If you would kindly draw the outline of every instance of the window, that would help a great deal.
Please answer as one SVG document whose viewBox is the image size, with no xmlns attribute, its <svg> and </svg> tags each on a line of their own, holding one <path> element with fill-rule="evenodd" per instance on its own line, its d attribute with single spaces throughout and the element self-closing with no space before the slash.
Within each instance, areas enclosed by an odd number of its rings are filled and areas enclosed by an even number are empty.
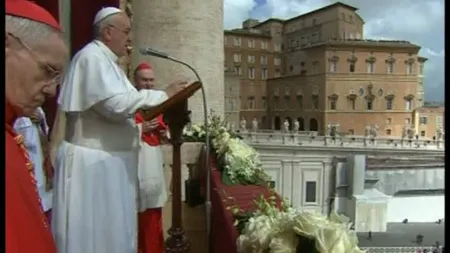
<svg viewBox="0 0 450 253">
<path fill-rule="evenodd" d="M 349 129 L 348 132 L 349 135 L 354 135 L 354 129 Z"/>
<path fill-rule="evenodd" d="M 255 44 L 253 39 L 248 39 L 248 48 L 254 48 Z"/>
<path fill-rule="evenodd" d="M 294 66 L 290 65 L 292 66 L 289 66 L 289 71 L 292 73 L 294 70 Z"/>
<path fill-rule="evenodd" d="M 350 15 L 347 17 L 349 18 L 349 22 L 352 23 L 353 21 L 353 17 L 354 16 Z"/>
<path fill-rule="evenodd" d="M 255 56 L 253 55 L 248 55 L 248 63 L 255 63 Z"/>
<path fill-rule="evenodd" d="M 424 74 L 424 63 L 420 63 L 419 66 L 419 74 L 422 75 Z"/>
<path fill-rule="evenodd" d="M 352 73 L 356 72 L 355 71 L 355 63 L 350 63 L 349 67 L 349 71 Z"/>
<path fill-rule="evenodd" d="M 419 122 L 421 124 L 426 125 L 428 121 L 428 118 L 426 117 L 420 117 Z"/>
<path fill-rule="evenodd" d="M 255 100 L 253 96 L 249 96 L 251 97 L 248 97 L 248 109 L 255 109 Z"/>
<path fill-rule="evenodd" d="M 237 47 L 241 46 L 241 38 L 239 38 L 235 37 L 234 40 L 234 46 L 238 46 Z"/>
<path fill-rule="evenodd" d="M 317 24 L 317 20 L 315 18 L 314 20 L 313 18 L 312 23 L 313 26 Z"/>
<path fill-rule="evenodd" d="M 305 202 L 308 203 L 315 203 L 316 201 L 316 191 L 317 183 L 314 181 L 306 181 Z"/>
<path fill-rule="evenodd" d="M 319 41 L 319 37 L 317 33 L 316 34 L 312 34 L 311 37 L 311 43 L 317 43 Z"/>
<path fill-rule="evenodd" d="M 234 69 L 235 73 L 239 76 L 242 76 L 242 71 L 240 67 L 239 66 L 235 66 Z"/>
<path fill-rule="evenodd" d="M 436 121 L 435 119 L 436 123 L 436 128 L 443 128 L 443 116 L 436 116 Z"/>
<path fill-rule="evenodd" d="M 329 103 L 330 101 L 330 110 L 336 110 L 337 108 L 337 100 L 333 98 L 330 98 Z"/>
<path fill-rule="evenodd" d="M 312 71 L 315 75 L 316 74 L 319 72 L 319 63 L 317 62 L 313 62 L 312 67 Z"/>
<path fill-rule="evenodd" d="M 386 109 L 388 110 L 392 110 L 393 108 L 393 103 L 392 99 L 388 99 L 390 100 L 387 100 L 386 105 Z"/>
<path fill-rule="evenodd" d="M 386 135 L 389 136 L 391 136 L 391 129 L 387 129 L 386 131 Z"/>
<path fill-rule="evenodd" d="M 410 110 L 412 110 L 412 100 L 406 100 L 405 109 L 409 111 Z"/>
<path fill-rule="evenodd" d="M 255 77 L 255 68 L 248 68 L 248 78 L 250 79 L 254 79 Z"/>
<path fill-rule="evenodd" d="M 275 79 L 276 78 L 281 76 L 281 71 L 278 69 L 276 69 L 274 75 Z"/>
<path fill-rule="evenodd" d="M 267 41 L 261 41 L 261 49 L 267 49 L 268 48 L 268 44 Z"/>
<path fill-rule="evenodd" d="M 422 136 L 420 137 L 425 137 L 426 135 L 426 131 L 421 131 L 420 135 Z"/>
<path fill-rule="evenodd" d="M 240 62 L 241 60 L 241 55 L 239 54 L 234 54 L 234 62 Z"/>
<path fill-rule="evenodd" d="M 372 100 L 368 100 L 366 106 L 367 104 L 367 110 L 373 110 L 373 101 Z"/>
<path fill-rule="evenodd" d="M 281 45 L 277 43 L 278 44 L 274 44 L 274 51 L 278 52 L 281 51 Z"/>
<path fill-rule="evenodd" d="M 319 109 L 319 100 L 317 95 L 313 95 L 312 98 L 312 103 L 313 109 Z"/>
<path fill-rule="evenodd" d="M 365 95 L 364 94 L 364 88 L 361 87 L 358 91 L 358 94 L 361 96 Z"/>
<path fill-rule="evenodd" d="M 264 109 L 268 108 L 267 107 L 266 97 L 264 96 L 262 97 L 261 98 L 262 108 Z"/>
<path fill-rule="evenodd" d="M 265 80 L 269 77 L 267 76 L 268 74 L 267 68 L 263 68 L 261 71 L 261 79 Z"/>
<path fill-rule="evenodd" d="M 290 40 L 290 44 L 289 42 L 290 47 L 295 47 L 296 45 L 295 40 Z"/>
<path fill-rule="evenodd" d="M 274 59 L 274 64 L 277 66 L 281 65 L 281 57 L 280 56 L 276 56 Z"/>
<path fill-rule="evenodd" d="M 386 120 L 386 124 L 389 125 L 393 124 L 392 123 L 392 118 L 387 118 Z"/>
<path fill-rule="evenodd" d="M 261 64 L 266 65 L 267 63 L 267 56 L 261 56 L 260 60 L 261 62 Z"/>
<path fill-rule="evenodd" d="M 297 95 L 297 100 L 298 108 L 301 109 L 303 108 L 303 96 L 301 95 Z"/>
<path fill-rule="evenodd" d="M 374 73 L 374 62 L 368 62 L 367 65 L 367 73 Z"/>
<path fill-rule="evenodd" d="M 407 63 L 406 68 L 406 74 L 412 74 L 413 70 L 412 72 L 413 68 L 413 63 Z"/>
<path fill-rule="evenodd" d="M 330 64 L 330 71 L 331 73 L 335 73 L 337 70 L 337 62 L 335 61 L 331 61 L 329 62 Z"/>
<path fill-rule="evenodd" d="M 387 67 L 387 73 L 390 74 L 394 73 L 394 63 L 392 62 L 388 62 Z"/>
<path fill-rule="evenodd" d="M 349 99 L 349 108 L 350 106 L 351 110 L 355 110 L 356 108 L 356 103 L 355 99 Z"/>
</svg>

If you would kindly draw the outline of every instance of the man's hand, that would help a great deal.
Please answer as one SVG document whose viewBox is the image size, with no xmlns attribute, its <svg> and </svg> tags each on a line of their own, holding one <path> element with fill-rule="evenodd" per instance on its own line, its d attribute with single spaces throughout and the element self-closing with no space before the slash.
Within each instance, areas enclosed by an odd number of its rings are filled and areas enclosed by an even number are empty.
<svg viewBox="0 0 450 253">
<path fill-rule="evenodd" d="M 153 120 L 143 122 L 142 128 L 142 132 L 150 132 L 157 128 L 158 126 L 158 120 L 159 119 L 156 118 L 152 119 Z"/>
<path fill-rule="evenodd" d="M 39 124 L 41 123 L 43 119 L 42 118 L 38 111 L 36 110 L 30 117 L 29 115 L 30 120 L 34 123 Z"/>
<path fill-rule="evenodd" d="M 166 93 L 168 97 L 171 97 L 188 86 L 188 81 L 183 81 L 179 80 L 181 81 L 176 81 L 169 85 L 165 90 Z"/>
</svg>

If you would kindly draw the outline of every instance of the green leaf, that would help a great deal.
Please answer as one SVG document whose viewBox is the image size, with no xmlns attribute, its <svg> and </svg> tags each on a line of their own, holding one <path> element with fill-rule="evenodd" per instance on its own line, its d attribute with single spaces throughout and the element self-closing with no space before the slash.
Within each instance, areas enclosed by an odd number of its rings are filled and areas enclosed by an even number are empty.
<svg viewBox="0 0 450 253">
<path fill-rule="evenodd" d="M 221 175 L 222 183 L 226 185 L 235 185 L 235 184 L 231 179 L 228 174 L 226 169 L 223 169 Z"/>
</svg>

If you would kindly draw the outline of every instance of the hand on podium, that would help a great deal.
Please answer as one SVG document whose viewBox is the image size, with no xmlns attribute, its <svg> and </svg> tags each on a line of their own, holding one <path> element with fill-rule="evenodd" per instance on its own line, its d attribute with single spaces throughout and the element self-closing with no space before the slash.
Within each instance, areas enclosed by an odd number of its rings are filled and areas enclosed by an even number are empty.
<svg viewBox="0 0 450 253">
<path fill-rule="evenodd" d="M 179 80 L 174 82 L 168 86 L 165 90 L 166 93 L 169 98 L 173 96 L 185 88 L 189 85 L 189 82 L 185 79 L 187 78 L 183 78 Z"/>
</svg>

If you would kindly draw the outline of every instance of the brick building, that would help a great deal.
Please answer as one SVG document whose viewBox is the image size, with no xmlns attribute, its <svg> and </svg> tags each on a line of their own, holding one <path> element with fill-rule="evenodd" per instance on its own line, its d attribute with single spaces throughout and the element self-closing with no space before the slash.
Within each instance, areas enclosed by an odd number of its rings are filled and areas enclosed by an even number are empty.
<svg viewBox="0 0 450 253">
<path fill-rule="evenodd" d="M 380 136 L 401 135 L 405 125 L 415 127 L 413 120 L 415 110 L 423 105 L 424 94 L 423 83 L 424 64 L 427 59 L 419 56 L 420 46 L 404 41 L 381 41 L 364 39 L 363 32 L 364 20 L 356 13 L 357 8 L 338 2 L 287 20 L 269 19 L 260 23 L 256 20 L 249 19 L 243 23 L 243 28 L 225 32 L 225 67 L 234 70 L 241 78 L 241 87 L 240 91 L 241 109 L 240 116 L 250 122 L 254 118 L 258 118 L 262 127 L 274 129 L 280 129 L 285 119 L 292 123 L 294 119 L 299 120 L 301 130 L 314 130 L 324 133 L 328 126 L 338 126 L 340 133 L 362 135 L 367 126 L 378 126 Z M 264 49 L 250 46 L 256 38 L 269 45 Z M 262 59 L 267 59 L 267 64 L 262 64 Z M 262 71 L 267 71 L 267 75 L 262 75 Z"/>
</svg>

